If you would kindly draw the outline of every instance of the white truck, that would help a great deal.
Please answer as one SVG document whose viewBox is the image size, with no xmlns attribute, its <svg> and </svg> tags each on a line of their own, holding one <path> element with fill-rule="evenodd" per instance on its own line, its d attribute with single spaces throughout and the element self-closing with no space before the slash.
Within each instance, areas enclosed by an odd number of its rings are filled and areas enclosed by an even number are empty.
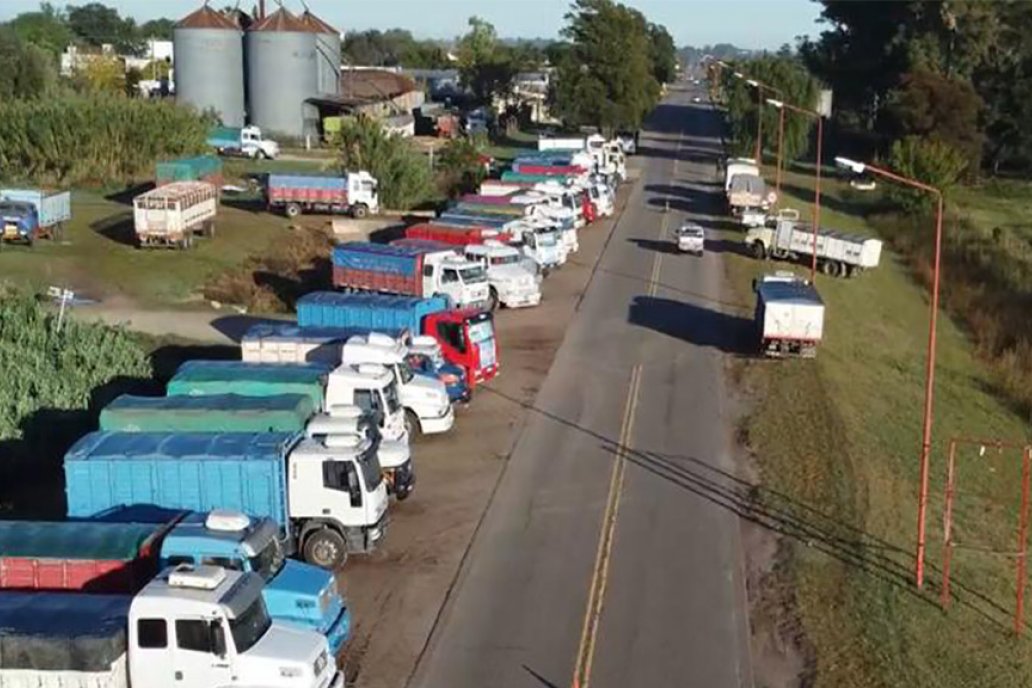
<svg viewBox="0 0 1032 688">
<path fill-rule="evenodd" d="M 241 128 L 217 127 L 210 134 L 207 141 L 208 145 L 212 147 L 221 155 L 232 155 L 248 157 L 254 159 L 274 159 L 279 155 L 280 149 L 279 145 L 276 141 L 264 138 L 260 128 L 252 125 Z"/>
<path fill-rule="evenodd" d="M 185 249 L 191 247 L 194 235 L 201 234 L 209 237 L 214 235 L 218 204 L 219 191 L 213 184 L 199 181 L 182 181 L 161 186 L 134 198 L 134 230 L 139 246 L 167 246 Z"/>
<path fill-rule="evenodd" d="M 779 357 L 796 356 L 811 358 L 816 357 L 817 347 L 822 339 L 825 307 L 816 290 L 807 280 L 800 278 L 789 272 L 779 272 L 773 275 L 765 275 L 753 283 L 757 298 L 754 320 L 761 352 L 767 357 Z"/>
<path fill-rule="evenodd" d="M 351 408 L 356 406 L 376 420 L 380 435 L 387 440 L 408 442 L 407 421 L 399 396 L 398 386 L 393 373 L 382 365 L 367 363 L 360 365 L 342 364 L 328 374 L 325 397 L 326 412 L 331 416 L 351 413 Z"/>
<path fill-rule="evenodd" d="M 553 150 L 570 151 L 586 150 L 586 143 L 584 138 L 541 138 L 537 140 L 537 149 L 540 151 L 549 151 Z"/>
<path fill-rule="evenodd" d="M 356 335 L 347 340 L 342 349 L 342 364 L 359 367 L 366 364 L 376 364 L 391 372 L 398 389 L 400 403 L 404 409 L 406 430 L 410 437 L 426 434 L 437 434 L 446 432 L 454 426 L 455 415 L 445 385 L 439 379 L 414 373 L 407 363 L 408 349 L 404 344 L 387 335 L 374 332 L 365 335 Z"/>
<path fill-rule="evenodd" d="M 826 274 L 833 276 L 851 277 L 864 271 L 878 266 L 882 247 L 880 240 L 860 235 L 822 229 L 817 234 L 817 257 L 819 269 Z M 782 216 L 773 227 L 765 226 L 748 229 L 745 238 L 745 245 L 756 259 L 772 258 L 787 260 L 808 260 L 814 251 L 813 226 Z"/>
<path fill-rule="evenodd" d="M 748 158 L 730 158 L 725 161 L 725 175 L 724 184 L 725 194 L 729 191 L 732 179 L 736 176 L 742 174 L 756 176 L 760 176 L 760 170 L 754 159 Z"/>
<path fill-rule="evenodd" d="M 560 232 L 553 226 L 534 226 L 522 223 L 513 228 L 517 238 L 510 242 L 511 246 L 521 249 L 524 255 L 538 265 L 543 276 L 547 276 L 550 271 L 557 268 L 566 262 L 566 251 L 561 247 Z"/>
<path fill-rule="evenodd" d="M 465 246 L 464 251 L 465 257 L 482 265 L 486 270 L 491 292 L 489 298 L 492 311 L 500 304 L 507 308 L 513 308 L 537 306 L 541 301 L 541 278 L 537 271 L 528 267 L 528 262 L 519 249 L 493 240 L 489 240 L 481 244 L 470 244 Z"/>
<path fill-rule="evenodd" d="M 263 580 L 257 573 L 243 573 L 212 566 L 183 565 L 163 571 L 134 596 L 90 594 L 76 592 L 0 591 L 0 640 L 4 649 L 0 670 L 0 688 L 200 688 L 343 688 L 344 680 L 330 654 L 326 639 L 317 633 L 271 622 L 262 599 Z"/>
</svg>

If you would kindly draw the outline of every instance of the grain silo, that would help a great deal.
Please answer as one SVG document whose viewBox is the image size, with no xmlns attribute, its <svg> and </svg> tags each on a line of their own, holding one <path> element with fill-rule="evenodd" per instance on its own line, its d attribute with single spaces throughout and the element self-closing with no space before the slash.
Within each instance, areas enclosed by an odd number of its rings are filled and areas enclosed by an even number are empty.
<svg viewBox="0 0 1032 688">
<path fill-rule="evenodd" d="M 316 37 L 317 89 L 321 95 L 338 95 L 340 91 L 341 69 L 341 42 L 340 33 L 334 28 L 313 14 L 307 8 L 301 16 L 301 20 Z"/>
<path fill-rule="evenodd" d="M 267 135 L 282 135 L 299 138 L 308 134 L 317 135 L 319 115 L 315 106 L 306 101 L 318 96 L 316 58 L 316 35 L 297 17 L 282 7 L 250 27 L 246 34 L 248 109 L 251 124 L 259 125 Z"/>
<path fill-rule="evenodd" d="M 192 106 L 201 111 L 214 110 L 226 126 L 243 127 L 245 116 L 243 34 L 237 24 L 206 5 L 176 23 L 173 33 L 177 103 Z"/>
</svg>

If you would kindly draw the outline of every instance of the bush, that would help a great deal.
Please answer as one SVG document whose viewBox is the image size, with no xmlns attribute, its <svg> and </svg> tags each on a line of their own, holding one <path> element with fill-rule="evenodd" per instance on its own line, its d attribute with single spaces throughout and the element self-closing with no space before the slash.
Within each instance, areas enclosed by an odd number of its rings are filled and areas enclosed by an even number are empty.
<svg viewBox="0 0 1032 688">
<path fill-rule="evenodd" d="M 44 100 L 0 100 L 0 179 L 39 185 L 123 185 L 135 180 L 152 176 L 154 163 L 159 159 L 203 152 L 210 123 L 208 119 L 171 103 L 131 99 L 118 95 L 93 94 L 88 96 L 64 95 Z"/>
<path fill-rule="evenodd" d="M 481 159 L 481 150 L 476 141 L 469 139 L 461 138 L 449 141 L 439 154 L 438 163 L 440 174 L 439 182 L 442 190 L 450 199 L 466 193 L 475 193 L 487 174 Z"/>
<path fill-rule="evenodd" d="M 900 175 L 917 180 L 941 190 L 946 196 L 960 179 L 968 163 L 964 155 L 949 144 L 916 136 L 908 136 L 893 143 L 890 154 L 890 166 Z M 896 184 L 888 185 L 890 197 L 908 211 L 916 211 L 926 209 L 932 204 L 932 196 L 926 192 Z"/>
<path fill-rule="evenodd" d="M 378 180 L 381 207 L 400 210 L 409 209 L 427 200 L 432 192 L 432 176 L 427 159 L 412 148 L 407 140 L 400 136 L 387 133 L 379 122 L 363 117 L 343 120 L 339 133 L 334 133 L 331 143 L 338 151 L 338 159 L 343 172 L 367 171 Z"/>
<path fill-rule="evenodd" d="M 0 368 L 4 373 L 0 378 L 0 439 L 8 450 L 0 452 L 5 464 L 12 459 L 30 457 L 39 464 L 41 459 L 57 460 L 66 448 L 80 436 L 95 427 L 96 404 L 104 402 L 128 382 L 142 382 L 151 376 L 151 367 L 146 353 L 132 336 L 122 330 L 94 324 L 85 324 L 66 318 L 60 331 L 56 326 L 56 316 L 27 294 L 8 292 L 0 294 Z M 0 471 L 11 466 L 0 465 Z"/>
</svg>

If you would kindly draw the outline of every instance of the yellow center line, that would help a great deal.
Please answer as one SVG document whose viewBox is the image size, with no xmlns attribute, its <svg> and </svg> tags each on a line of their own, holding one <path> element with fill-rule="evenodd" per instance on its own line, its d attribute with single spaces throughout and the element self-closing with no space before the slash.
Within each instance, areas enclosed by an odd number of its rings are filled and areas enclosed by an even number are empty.
<svg viewBox="0 0 1032 688">
<path fill-rule="evenodd" d="M 588 688 L 595 649 L 599 622 L 601 615 L 608 576 L 609 563 L 625 472 L 626 448 L 631 436 L 641 377 L 641 364 L 633 367 L 611 478 L 589 593 L 587 605 L 571 688 Z"/>
</svg>

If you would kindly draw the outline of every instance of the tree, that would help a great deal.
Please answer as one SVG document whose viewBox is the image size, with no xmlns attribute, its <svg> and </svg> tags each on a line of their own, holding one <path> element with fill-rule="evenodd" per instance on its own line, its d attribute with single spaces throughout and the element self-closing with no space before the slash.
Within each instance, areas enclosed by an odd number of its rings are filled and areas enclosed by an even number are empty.
<svg viewBox="0 0 1032 688">
<path fill-rule="evenodd" d="M 478 17 L 471 17 L 468 21 L 471 30 L 458 41 L 457 54 L 461 84 L 472 93 L 474 102 L 483 105 L 491 105 L 496 97 L 504 97 L 511 93 L 516 75 L 520 68 L 513 50 L 499 42 L 494 26 Z"/>
<path fill-rule="evenodd" d="M 83 91 L 94 93 L 123 94 L 127 89 L 126 69 L 123 62 L 119 58 L 104 56 L 94 56 L 83 64 L 76 74 L 76 80 Z"/>
<path fill-rule="evenodd" d="M 67 24 L 66 19 L 51 3 L 43 2 L 38 11 L 19 14 L 9 23 L 10 27 L 22 41 L 36 45 L 55 55 L 61 54 L 72 41 L 73 35 Z"/>
<path fill-rule="evenodd" d="M 402 65 L 412 68 L 440 68 L 450 66 L 446 52 L 437 42 L 416 40 L 409 31 L 400 29 L 391 29 L 385 32 L 374 30 L 347 33 L 342 44 L 342 58 L 346 63 L 355 65 L 390 66 Z"/>
<path fill-rule="evenodd" d="M 24 99 L 35 98 L 44 94 L 56 80 L 56 70 L 52 56 L 39 46 L 21 41 L 13 29 L 0 25 L 0 102 L 11 99 Z"/>
<path fill-rule="evenodd" d="M 949 145 L 940 141 L 924 139 L 918 136 L 909 136 L 894 142 L 890 155 L 890 165 L 897 173 L 910 178 L 920 180 L 939 189 L 946 195 L 955 187 L 968 164 L 963 153 Z M 927 193 L 900 185 L 889 185 L 890 196 L 905 209 L 912 212 L 927 209 L 932 199 Z"/>
<path fill-rule="evenodd" d="M 466 193 L 475 193 L 481 183 L 487 175 L 483 162 L 481 147 L 475 139 L 469 138 L 457 138 L 449 141 L 441 151 L 438 157 L 438 164 L 441 175 L 440 180 L 442 189 L 451 199 Z"/>
<path fill-rule="evenodd" d="M 139 28 L 139 36 L 144 39 L 172 40 L 176 21 L 166 18 L 160 18 L 146 22 Z"/>
<path fill-rule="evenodd" d="M 648 29 L 651 61 L 653 66 L 653 75 L 657 82 L 664 84 L 673 82 L 677 73 L 677 51 L 672 37 L 663 25 L 649 24 Z"/>
<path fill-rule="evenodd" d="M 622 128 L 638 128 L 644 117 L 658 102 L 660 89 L 654 75 L 647 24 L 641 14 L 611 0 L 575 0 L 566 18 L 568 23 L 561 34 L 569 41 L 569 49 L 561 56 L 550 100 L 554 112 L 570 126 L 592 125 L 606 131 Z"/>
<path fill-rule="evenodd" d="M 96 2 L 81 6 L 69 6 L 67 15 L 68 25 L 74 35 L 87 45 L 94 47 L 100 47 L 105 44 L 111 44 L 120 53 L 138 54 L 142 48 L 135 22 L 131 18 L 123 19 L 117 10 Z"/>
<path fill-rule="evenodd" d="M 410 146 L 408 141 L 397 135 L 387 133 L 379 122 L 365 117 L 345 119 L 339 132 L 334 135 L 332 143 L 338 150 L 338 162 L 343 172 L 367 171 L 378 180 L 382 206 L 392 209 L 408 209 L 426 200 L 430 195 L 432 188 L 431 174 L 427 160 Z"/>
</svg>

